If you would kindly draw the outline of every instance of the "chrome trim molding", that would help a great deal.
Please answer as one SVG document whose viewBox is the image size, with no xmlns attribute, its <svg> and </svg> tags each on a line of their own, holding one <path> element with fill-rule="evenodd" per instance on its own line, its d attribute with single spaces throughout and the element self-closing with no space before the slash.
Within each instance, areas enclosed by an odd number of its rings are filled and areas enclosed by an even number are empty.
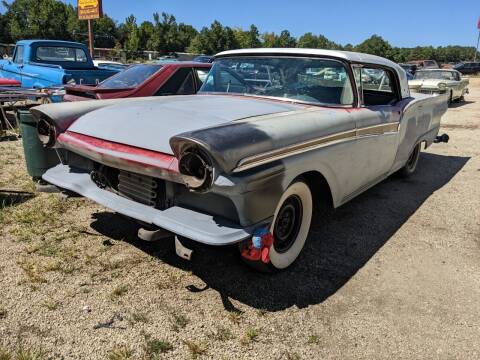
<svg viewBox="0 0 480 360">
<path fill-rule="evenodd" d="M 309 151 L 336 144 L 343 142 L 352 140 L 367 136 L 375 136 L 392 133 L 398 133 L 400 123 L 398 122 L 370 126 L 359 129 L 354 129 L 325 136 L 307 141 L 297 144 L 291 145 L 278 149 L 245 158 L 241 160 L 233 171 L 235 173 L 251 169 L 255 167 L 288 157 L 300 154 Z"/>
</svg>

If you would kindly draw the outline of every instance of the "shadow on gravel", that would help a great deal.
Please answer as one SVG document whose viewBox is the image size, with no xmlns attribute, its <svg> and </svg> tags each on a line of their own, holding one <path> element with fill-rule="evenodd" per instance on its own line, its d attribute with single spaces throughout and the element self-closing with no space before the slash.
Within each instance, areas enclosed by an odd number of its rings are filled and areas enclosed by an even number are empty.
<svg viewBox="0 0 480 360">
<path fill-rule="evenodd" d="M 97 213 L 91 226 L 97 231 L 114 239 L 126 241 L 165 262 L 193 273 L 205 282 L 206 288 L 200 289 L 192 285 L 186 289 L 194 293 L 199 293 L 208 288 L 218 291 L 227 311 L 237 311 L 229 299 L 234 299 L 253 307 L 270 311 L 279 311 L 295 305 L 301 308 L 322 302 L 348 282 L 412 215 L 432 193 L 443 187 L 462 169 L 470 158 L 464 157 L 444 156 L 424 153 L 420 159 L 418 171 L 413 177 L 407 180 L 393 176 L 336 210 L 321 216 L 317 214 L 308 243 L 298 260 L 290 269 L 276 274 L 262 274 L 251 270 L 241 262 L 236 247 L 218 248 L 189 243 L 184 244 L 195 249 L 193 262 L 186 262 L 175 255 L 173 238 L 152 244 L 137 240 L 136 233 L 138 226 L 134 222 L 112 213 Z"/>
<path fill-rule="evenodd" d="M 454 102 L 449 105 L 449 108 L 459 108 L 476 102 L 472 101 L 464 100 L 466 101 Z"/>
</svg>

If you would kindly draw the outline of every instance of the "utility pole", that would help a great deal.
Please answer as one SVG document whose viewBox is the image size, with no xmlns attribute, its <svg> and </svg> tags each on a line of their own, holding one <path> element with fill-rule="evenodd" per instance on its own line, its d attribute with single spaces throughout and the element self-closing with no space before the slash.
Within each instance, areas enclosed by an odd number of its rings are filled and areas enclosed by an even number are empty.
<svg viewBox="0 0 480 360">
<path fill-rule="evenodd" d="M 479 28 L 478 40 L 477 38 L 477 43 L 475 51 L 474 62 L 476 62 L 477 58 L 478 50 L 479 52 L 480 38 L 480 30 Z M 480 21 L 479 22 L 480 24 Z"/>
<path fill-rule="evenodd" d="M 476 62 L 478 52 L 480 43 L 480 17 L 479 17 L 477 25 L 477 29 L 479 33 L 478 35 L 476 48 L 475 49 L 474 62 Z"/>
<path fill-rule="evenodd" d="M 93 30 L 92 21 L 90 18 L 88 21 L 88 34 L 89 48 L 90 54 L 93 59 L 94 56 L 94 39 Z"/>
</svg>

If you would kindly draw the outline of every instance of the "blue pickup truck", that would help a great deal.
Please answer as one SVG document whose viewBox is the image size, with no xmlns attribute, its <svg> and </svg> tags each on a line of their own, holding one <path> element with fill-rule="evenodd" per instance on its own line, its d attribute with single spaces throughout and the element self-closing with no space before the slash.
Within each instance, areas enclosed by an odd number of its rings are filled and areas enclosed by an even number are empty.
<svg viewBox="0 0 480 360">
<path fill-rule="evenodd" d="M 21 87 L 40 89 L 67 84 L 77 84 L 94 85 L 119 72 L 116 70 L 100 69 L 94 66 L 92 59 L 85 45 L 73 42 L 45 40 L 26 40 L 17 42 L 14 52 L 12 60 L 0 60 L 0 77 L 17 80 L 21 82 Z"/>
</svg>

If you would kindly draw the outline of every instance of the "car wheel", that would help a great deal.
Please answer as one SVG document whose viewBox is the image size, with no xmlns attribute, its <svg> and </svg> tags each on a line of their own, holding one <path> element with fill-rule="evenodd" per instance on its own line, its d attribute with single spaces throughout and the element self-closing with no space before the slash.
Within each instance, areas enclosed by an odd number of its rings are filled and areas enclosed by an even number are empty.
<svg viewBox="0 0 480 360">
<path fill-rule="evenodd" d="M 400 169 L 399 174 L 404 177 L 407 177 L 413 174 L 416 170 L 420 155 L 421 151 L 421 143 L 418 143 L 414 148 L 412 152 L 409 157 L 408 161 L 402 169 Z"/>
<path fill-rule="evenodd" d="M 307 239 L 309 232 L 312 218 L 313 206 L 312 194 L 308 185 L 302 181 L 298 181 L 290 185 L 281 198 L 276 209 L 270 231 L 273 236 L 273 243 L 269 249 L 269 262 L 265 263 L 261 261 L 249 261 L 244 259 L 247 263 L 258 270 L 268 272 L 285 269 L 291 265 L 297 259 L 303 248 Z"/>
</svg>

